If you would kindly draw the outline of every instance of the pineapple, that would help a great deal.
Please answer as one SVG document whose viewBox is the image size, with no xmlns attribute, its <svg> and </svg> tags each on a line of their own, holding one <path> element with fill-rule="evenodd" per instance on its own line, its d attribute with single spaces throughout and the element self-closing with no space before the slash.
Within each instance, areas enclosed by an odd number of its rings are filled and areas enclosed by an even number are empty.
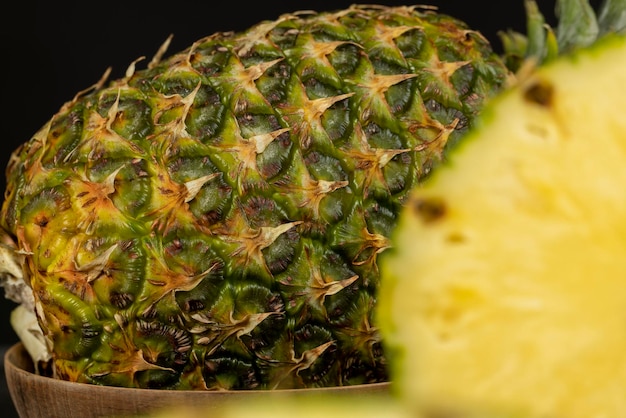
<svg viewBox="0 0 626 418">
<path fill-rule="evenodd" d="M 626 264 L 622 251 L 626 250 L 626 114 L 626 34 L 605 37 L 592 48 L 575 51 L 521 76 L 516 86 L 492 101 L 482 113 L 473 130 L 431 177 L 413 192 L 391 237 L 395 247 L 380 257 L 382 281 L 377 308 L 379 324 L 391 366 L 391 378 L 400 397 L 416 415 L 425 417 L 616 418 L 626 417 Z"/>
<path fill-rule="evenodd" d="M 27 284 L 16 293 L 32 295 L 34 322 L 41 328 L 43 345 L 34 358 L 43 363 L 50 359 L 53 376 L 69 381 L 128 387 L 198 390 L 306 388 L 388 382 L 387 362 L 374 312 L 380 280 L 378 257 L 390 247 L 389 235 L 411 189 L 421 182 L 463 135 L 486 100 L 503 87 L 512 74 L 484 38 L 461 21 L 427 7 L 356 5 L 336 12 L 297 12 L 260 24 L 240 33 L 217 33 L 199 40 L 187 49 L 166 58 L 167 42 L 145 68 L 133 61 L 122 79 L 108 81 L 107 76 L 69 101 L 31 139 L 14 152 L 7 168 L 7 188 L 0 215 L 3 231 L 3 254 L 20 267 L 3 273 Z"/>
<path fill-rule="evenodd" d="M 539 68 L 527 68 L 519 83 L 489 102 L 462 145 L 453 150 L 444 163 L 412 193 L 391 236 L 394 247 L 380 256 L 381 279 L 377 314 L 390 366 L 391 392 L 365 399 L 353 395 L 284 396 L 207 406 L 156 411 L 152 418 L 208 417 L 213 416 L 243 418 L 309 416 L 313 417 L 512 418 L 623 418 L 626 414 L 626 329 L 624 319 L 626 300 L 626 266 L 621 253 L 626 246 L 626 198 L 622 190 L 626 177 L 626 71 L 626 35 L 607 37 L 592 47 L 569 54 Z"/>
</svg>

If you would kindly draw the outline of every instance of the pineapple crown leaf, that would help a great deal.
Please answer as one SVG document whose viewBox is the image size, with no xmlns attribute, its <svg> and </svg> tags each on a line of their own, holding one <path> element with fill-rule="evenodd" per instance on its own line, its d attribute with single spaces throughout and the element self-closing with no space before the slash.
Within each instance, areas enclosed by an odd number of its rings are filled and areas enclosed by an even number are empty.
<svg viewBox="0 0 626 418">
<path fill-rule="evenodd" d="M 556 15 L 558 19 L 557 34 L 557 40 L 560 50 L 564 52 L 592 44 L 599 37 L 599 24 L 594 10 L 587 0 L 558 0 L 556 4 Z"/>
<path fill-rule="evenodd" d="M 524 0 L 525 9 L 527 17 L 525 34 L 511 30 L 498 32 L 504 50 L 503 55 L 508 67 L 516 73 L 522 66 L 524 60 L 539 63 L 548 61 L 561 54 L 567 53 L 579 48 L 589 46 L 602 37 L 610 33 L 626 33 L 626 0 L 604 0 L 596 12 L 588 0 L 557 0 L 555 8 L 557 23 L 555 27 L 550 26 L 546 21 L 535 0 Z"/>
<path fill-rule="evenodd" d="M 526 24 L 528 33 L 525 53 L 526 56 L 539 57 L 544 54 L 546 39 L 546 25 L 544 16 L 540 11 L 537 4 L 534 0 L 525 0 L 524 5 L 527 16 L 527 20 Z"/>
<path fill-rule="evenodd" d="M 600 8 L 598 13 L 599 33 L 602 36 L 608 33 L 614 32 L 619 33 L 626 34 L 626 0 L 605 0 Z"/>
</svg>

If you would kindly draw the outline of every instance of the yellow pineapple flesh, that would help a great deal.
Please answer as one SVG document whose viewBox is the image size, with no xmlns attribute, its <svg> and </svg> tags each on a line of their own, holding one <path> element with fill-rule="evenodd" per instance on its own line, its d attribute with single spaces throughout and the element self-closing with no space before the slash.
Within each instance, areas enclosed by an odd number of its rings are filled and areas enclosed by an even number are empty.
<svg viewBox="0 0 626 418">
<path fill-rule="evenodd" d="M 614 36 L 521 76 L 518 85 L 493 101 L 483 113 L 475 130 L 436 172 L 411 197 L 392 236 L 394 246 L 381 260 L 383 278 L 378 307 L 379 322 L 392 360 L 392 378 L 401 398 L 410 404 L 415 412 L 430 417 L 518 417 L 617 418 L 626 416 L 626 90 L 626 37 Z"/>
</svg>

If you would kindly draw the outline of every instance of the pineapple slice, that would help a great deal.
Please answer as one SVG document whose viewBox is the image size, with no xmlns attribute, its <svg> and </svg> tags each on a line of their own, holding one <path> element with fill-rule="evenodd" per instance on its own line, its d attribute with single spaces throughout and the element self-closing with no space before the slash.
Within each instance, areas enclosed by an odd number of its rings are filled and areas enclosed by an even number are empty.
<svg viewBox="0 0 626 418">
<path fill-rule="evenodd" d="M 409 403 L 416 414 L 428 417 L 512 417 L 626 418 L 626 37 L 615 36 L 541 67 L 522 77 L 518 85 L 493 101 L 483 113 L 478 127 L 436 172 L 412 196 L 393 235 L 394 250 L 386 252 L 381 260 L 383 282 L 377 307 L 383 339 L 391 353 L 392 379 L 403 401 Z"/>
</svg>

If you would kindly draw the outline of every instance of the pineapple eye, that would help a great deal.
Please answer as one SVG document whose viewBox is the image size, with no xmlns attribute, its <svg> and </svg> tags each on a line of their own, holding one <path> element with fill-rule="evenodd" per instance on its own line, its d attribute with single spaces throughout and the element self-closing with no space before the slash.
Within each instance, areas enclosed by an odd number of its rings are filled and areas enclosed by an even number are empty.
<svg viewBox="0 0 626 418">
<path fill-rule="evenodd" d="M 446 211 L 446 207 L 445 202 L 439 199 L 433 198 L 427 199 L 418 199 L 414 201 L 412 206 L 414 211 L 416 215 L 422 219 L 426 223 L 433 222 L 441 218 L 445 215 Z"/>
<path fill-rule="evenodd" d="M 528 101 L 548 108 L 551 104 L 554 93 L 554 89 L 552 85 L 544 83 L 537 81 L 527 88 L 524 94 L 524 98 Z"/>
</svg>

